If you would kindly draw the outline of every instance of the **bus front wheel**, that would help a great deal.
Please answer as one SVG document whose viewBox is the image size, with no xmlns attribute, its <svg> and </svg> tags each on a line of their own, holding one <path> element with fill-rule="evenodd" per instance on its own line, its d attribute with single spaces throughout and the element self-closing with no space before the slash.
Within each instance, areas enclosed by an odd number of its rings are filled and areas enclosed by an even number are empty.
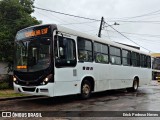
<svg viewBox="0 0 160 120">
<path fill-rule="evenodd" d="M 90 97 L 91 93 L 91 85 L 89 81 L 88 80 L 84 80 L 82 83 L 81 90 L 81 98 L 84 99 L 88 99 Z"/>
</svg>

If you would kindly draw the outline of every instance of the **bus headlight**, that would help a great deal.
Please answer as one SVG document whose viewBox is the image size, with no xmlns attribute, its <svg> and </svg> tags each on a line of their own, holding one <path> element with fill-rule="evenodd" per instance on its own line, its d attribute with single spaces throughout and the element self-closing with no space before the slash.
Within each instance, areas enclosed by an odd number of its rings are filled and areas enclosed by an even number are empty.
<svg viewBox="0 0 160 120">
<path fill-rule="evenodd" d="M 47 76 L 44 80 L 44 82 L 49 82 L 47 81 L 49 80 Z"/>
<path fill-rule="evenodd" d="M 50 79 L 52 79 L 52 76 L 54 75 L 50 74 L 44 79 L 43 84 L 47 84 Z"/>
<path fill-rule="evenodd" d="M 17 79 L 14 75 L 13 77 L 13 82 L 16 82 L 17 80 Z"/>
</svg>

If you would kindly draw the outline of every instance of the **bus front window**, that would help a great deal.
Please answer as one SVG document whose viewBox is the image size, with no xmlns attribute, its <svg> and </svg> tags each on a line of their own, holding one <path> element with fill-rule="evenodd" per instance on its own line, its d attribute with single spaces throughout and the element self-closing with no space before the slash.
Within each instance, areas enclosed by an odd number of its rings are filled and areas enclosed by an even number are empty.
<svg viewBox="0 0 160 120">
<path fill-rule="evenodd" d="M 42 70 L 48 68 L 50 64 L 50 53 L 51 55 L 50 48 L 50 44 L 51 40 L 48 38 L 39 38 L 41 39 L 36 39 L 25 41 L 20 41 L 16 42 L 16 51 L 15 68 L 16 70 L 26 72 L 32 72 Z"/>
</svg>

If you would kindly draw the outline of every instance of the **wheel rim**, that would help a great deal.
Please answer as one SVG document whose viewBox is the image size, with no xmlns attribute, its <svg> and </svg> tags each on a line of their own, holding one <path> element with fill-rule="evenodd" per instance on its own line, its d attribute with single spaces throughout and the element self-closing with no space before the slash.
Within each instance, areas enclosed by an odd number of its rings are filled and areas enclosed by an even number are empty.
<svg viewBox="0 0 160 120">
<path fill-rule="evenodd" d="M 135 91 L 136 89 L 137 91 L 138 86 L 138 82 L 136 81 L 134 81 L 134 87 L 133 85 Z"/>
<path fill-rule="evenodd" d="M 83 94 L 86 96 L 88 96 L 90 93 L 90 86 L 88 84 L 84 84 L 82 90 Z"/>
</svg>

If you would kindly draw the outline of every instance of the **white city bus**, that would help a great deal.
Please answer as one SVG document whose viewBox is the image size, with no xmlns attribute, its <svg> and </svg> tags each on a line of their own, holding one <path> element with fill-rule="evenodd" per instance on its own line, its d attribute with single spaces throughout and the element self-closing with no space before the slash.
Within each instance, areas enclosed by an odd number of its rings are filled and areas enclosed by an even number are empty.
<svg viewBox="0 0 160 120">
<path fill-rule="evenodd" d="M 89 98 L 92 92 L 104 91 L 106 90 L 126 88 L 130 91 L 136 91 L 140 85 L 144 85 L 149 83 L 151 79 L 151 58 L 149 54 L 133 48 L 103 39 L 63 27 L 58 25 L 52 24 L 48 24 L 46 25 L 42 25 L 29 27 L 19 31 L 16 36 L 15 43 L 15 51 L 14 74 L 13 78 L 14 84 L 14 90 L 18 92 L 35 95 L 43 95 L 52 97 L 56 96 L 60 96 L 74 94 L 81 94 L 83 99 Z"/>
</svg>

